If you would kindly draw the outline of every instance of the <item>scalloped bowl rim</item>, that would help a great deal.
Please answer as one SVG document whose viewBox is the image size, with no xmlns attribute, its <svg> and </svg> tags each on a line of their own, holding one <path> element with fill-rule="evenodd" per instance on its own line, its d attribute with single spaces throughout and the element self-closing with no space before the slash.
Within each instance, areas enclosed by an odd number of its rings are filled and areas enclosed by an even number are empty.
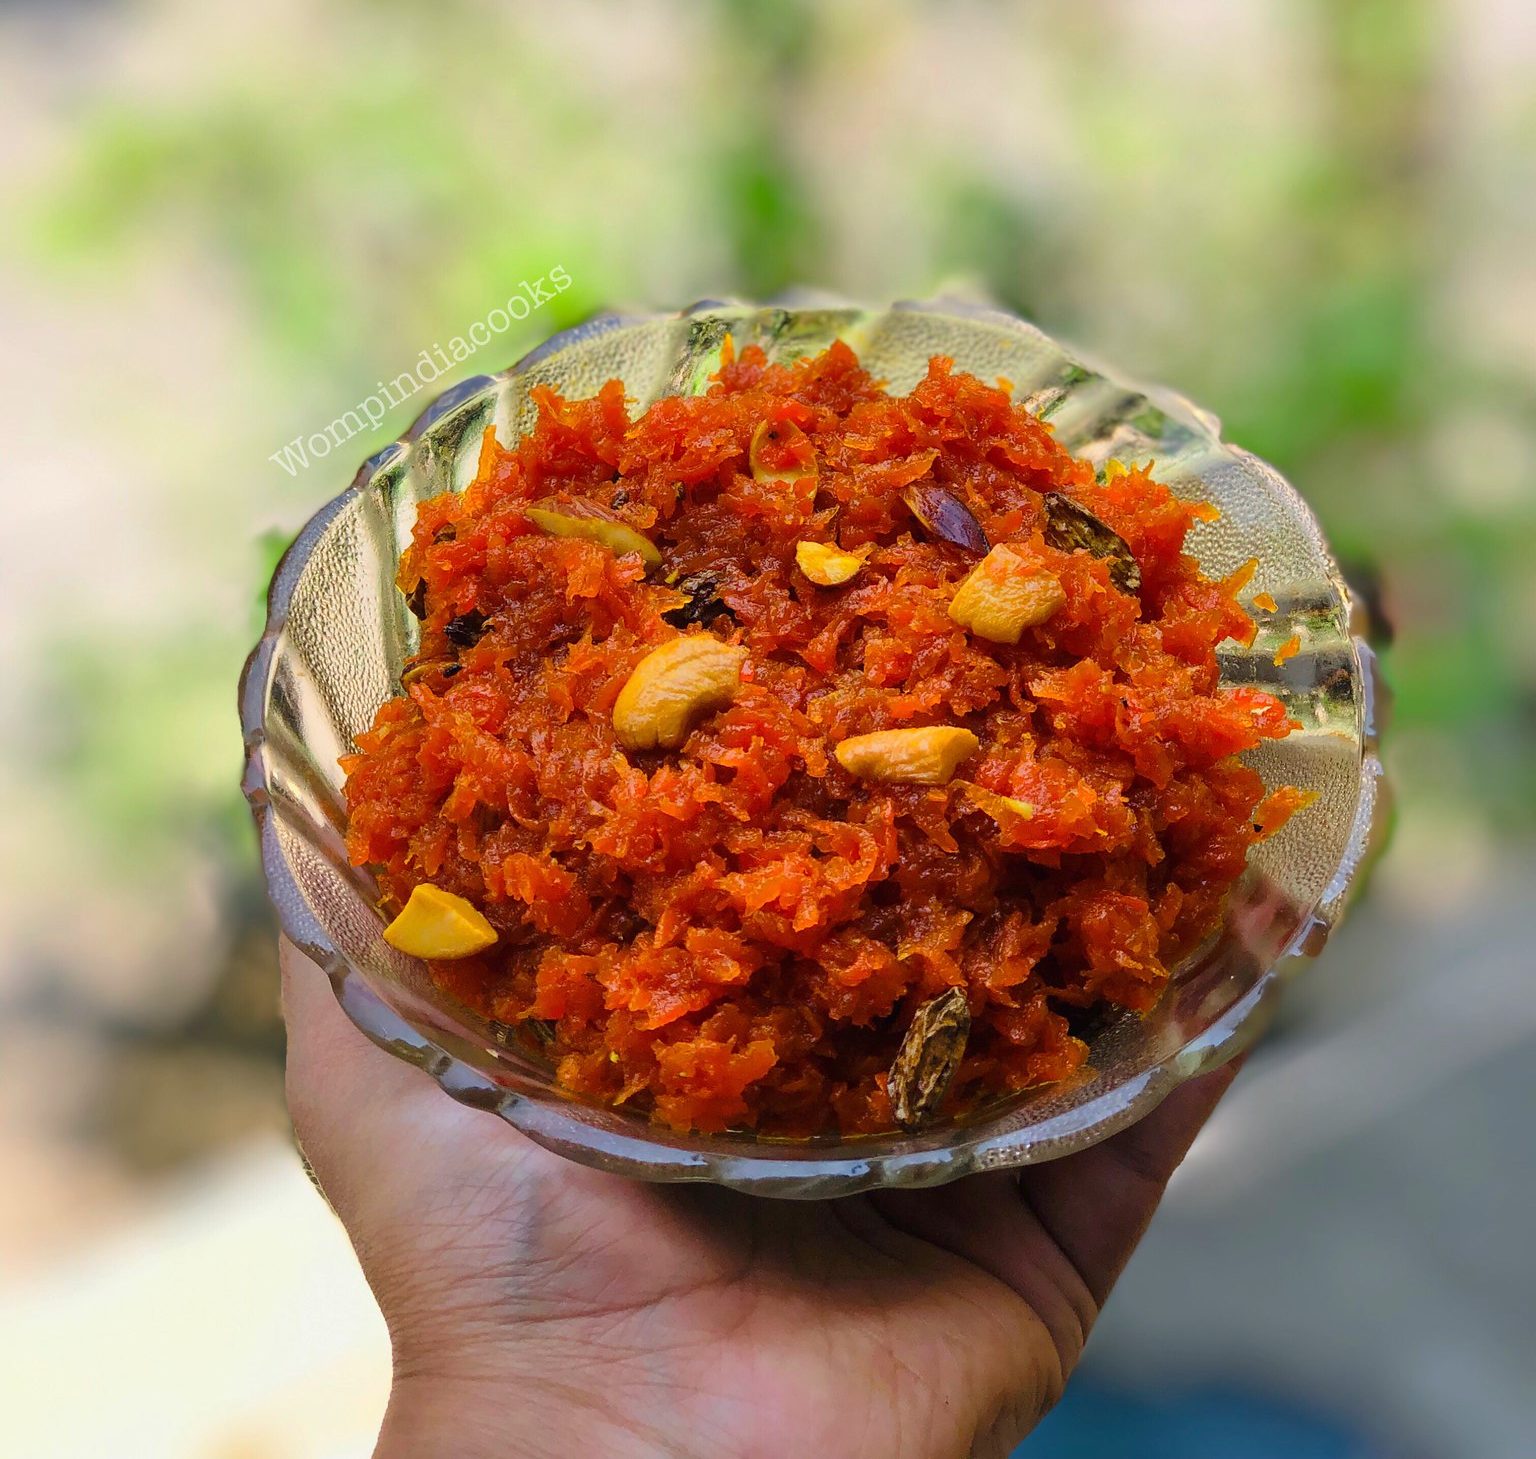
<svg viewBox="0 0 1536 1459">
<path fill-rule="evenodd" d="M 630 1136 L 595 1131 L 568 1114 L 572 1101 L 555 1087 L 534 1096 L 504 1088 L 441 1047 L 388 1006 L 333 943 L 298 888 L 276 835 L 266 772 L 266 706 L 280 639 L 286 627 L 293 593 L 315 547 L 338 514 L 435 421 L 479 395 L 492 392 L 559 350 L 618 328 L 723 311 L 813 307 L 860 308 L 843 299 L 806 292 L 759 305 L 736 299 L 704 300 L 678 311 L 606 312 L 556 333 L 501 371 L 469 377 L 435 396 L 401 436 L 364 460 L 349 485 L 309 517 L 279 562 L 268 588 L 266 626 L 241 671 L 239 697 L 246 759 L 242 788 L 256 822 L 267 889 L 285 936 L 323 969 L 347 1017 L 377 1046 L 425 1071 L 449 1096 L 468 1106 L 493 1112 L 549 1150 L 601 1170 L 651 1181 L 713 1183 L 752 1194 L 804 1199 L 848 1195 L 879 1187 L 917 1187 L 939 1184 L 969 1173 L 1038 1163 L 1085 1149 L 1144 1118 L 1177 1086 L 1219 1066 L 1247 1048 L 1267 1024 L 1281 986 L 1297 964 L 1316 955 L 1341 918 L 1373 847 L 1372 832 L 1386 799 L 1376 724 L 1381 685 L 1374 654 L 1352 623 L 1349 638 L 1363 699 L 1359 797 L 1348 841 L 1325 889 L 1282 950 L 1241 998 L 1169 1056 L 1092 1100 L 1030 1126 L 987 1136 L 979 1124 L 958 1123 L 945 1132 L 956 1138 L 940 1146 L 880 1154 L 873 1148 L 878 1136 L 824 1144 L 743 1140 L 741 1154 L 693 1150 L 652 1137 L 658 1132 L 638 1122 Z M 1156 402 L 1170 404 L 1230 451 L 1261 469 L 1318 545 L 1346 608 L 1352 602 L 1313 513 L 1296 489 L 1267 463 L 1221 440 L 1220 420 L 1174 391 L 1134 383 L 1023 319 L 970 299 L 940 298 L 928 301 L 896 301 L 888 310 L 933 312 L 1016 330 L 1061 350 L 1073 361 Z"/>
</svg>

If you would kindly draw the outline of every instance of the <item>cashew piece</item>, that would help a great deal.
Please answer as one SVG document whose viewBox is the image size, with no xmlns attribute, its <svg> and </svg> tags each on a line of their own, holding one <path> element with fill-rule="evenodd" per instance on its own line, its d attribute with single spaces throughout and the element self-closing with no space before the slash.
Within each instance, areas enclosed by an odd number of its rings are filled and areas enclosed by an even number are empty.
<svg viewBox="0 0 1536 1459">
<path fill-rule="evenodd" d="M 979 738 L 969 730 L 948 725 L 883 731 L 844 739 L 835 748 L 836 757 L 845 770 L 862 779 L 885 782 L 938 785 L 947 783 L 960 763 L 979 748 Z"/>
<path fill-rule="evenodd" d="M 845 551 L 832 544 L 805 540 L 796 545 L 796 561 L 802 573 L 812 582 L 821 586 L 836 586 L 848 581 L 859 571 L 872 548 L 868 545 L 856 552 Z"/>
<path fill-rule="evenodd" d="M 470 902 L 431 883 L 422 883 L 414 887 L 404 908 L 381 934 L 388 944 L 409 955 L 425 959 L 446 960 L 467 957 L 496 943 L 498 935 L 486 918 Z"/>
<path fill-rule="evenodd" d="M 951 619 L 980 637 L 996 643 L 1016 644 L 1025 628 L 1045 622 L 1065 604 L 1066 594 L 1057 578 L 1011 546 L 1004 544 L 994 547 L 957 588 L 948 610 Z"/>
</svg>

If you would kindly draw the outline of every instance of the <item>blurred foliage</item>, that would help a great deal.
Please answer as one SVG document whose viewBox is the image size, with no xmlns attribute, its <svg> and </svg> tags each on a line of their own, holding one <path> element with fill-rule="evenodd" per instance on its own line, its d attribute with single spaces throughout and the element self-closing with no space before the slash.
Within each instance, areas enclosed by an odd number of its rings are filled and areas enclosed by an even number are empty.
<svg viewBox="0 0 1536 1459">
<path fill-rule="evenodd" d="M 175 638 L 144 645 L 113 637 L 97 642 L 65 641 L 53 654 L 44 693 L 57 709 L 51 721 L 60 727 L 39 757 L 50 777 L 69 787 L 93 835 L 94 849 L 104 854 L 119 882 L 153 881 L 169 860 L 193 847 L 244 863 L 251 838 L 243 806 L 232 796 L 232 756 L 219 750 L 229 745 L 233 686 L 226 676 L 227 651 L 220 635 L 195 629 Z"/>
<path fill-rule="evenodd" d="M 782 111 L 795 105 L 797 94 L 815 63 L 816 13 L 805 0 L 749 0 L 718 6 L 720 42 L 728 68 L 743 99 L 732 127 L 728 121 L 714 157 L 711 184 L 718 197 L 718 215 L 732 255 L 732 291 L 751 297 L 765 297 L 817 278 L 824 264 L 824 227 L 810 189 L 782 132 Z"/>
<path fill-rule="evenodd" d="M 487 192 L 484 179 L 495 172 L 495 140 L 446 113 L 427 78 L 367 76 L 350 81 L 300 107 L 289 107 L 285 95 L 218 95 L 158 112 L 106 103 L 82 130 L 78 158 L 66 187 L 38 212 L 34 239 L 42 256 L 61 261 L 98 260 L 120 269 L 125 255 L 156 248 L 177 223 L 188 224 L 239 282 L 260 344 L 276 369 L 300 370 L 331 385 L 351 372 L 363 386 L 395 361 L 374 355 L 365 324 L 387 309 L 411 342 L 457 331 L 557 261 L 571 269 L 575 286 L 548 306 L 525 331 L 529 339 L 575 323 L 598 306 L 593 271 L 572 263 L 583 251 L 577 236 L 505 193 Z M 423 276 L 428 286 L 397 296 L 401 283 Z M 452 247 L 444 251 L 443 220 L 454 219 Z"/>
</svg>

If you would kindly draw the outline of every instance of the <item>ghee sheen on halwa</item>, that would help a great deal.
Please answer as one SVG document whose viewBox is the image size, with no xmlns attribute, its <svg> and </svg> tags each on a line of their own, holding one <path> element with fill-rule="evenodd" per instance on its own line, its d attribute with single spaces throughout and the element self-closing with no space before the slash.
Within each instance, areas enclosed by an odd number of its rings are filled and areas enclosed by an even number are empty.
<svg viewBox="0 0 1536 1459">
<path fill-rule="evenodd" d="M 843 343 L 787 366 L 728 347 L 707 394 L 663 398 L 636 416 L 615 380 L 584 401 L 536 388 L 537 423 L 511 450 L 486 431 L 474 484 L 423 503 L 397 581 L 421 624 L 421 650 L 344 765 L 352 860 L 375 869 L 392 913 L 423 883 L 478 909 L 496 932 L 495 945 L 429 964 L 443 989 L 491 1019 L 536 1030 L 566 1089 L 682 1129 L 749 1128 L 779 1136 L 892 1128 L 891 1063 L 919 1009 L 962 989 L 970 1023 L 944 1112 L 1072 1074 L 1087 1054 L 1075 1033 L 1110 1011 L 1151 1007 L 1177 958 L 1210 932 L 1251 845 L 1305 802 L 1294 790 L 1266 791 L 1237 753 L 1291 730 L 1279 701 L 1255 689 L 1219 687 L 1215 645 L 1255 633 L 1236 598 L 1253 568 L 1213 582 L 1183 549 L 1187 530 L 1210 509 L 1178 500 L 1145 469 L 1113 468 L 1103 483 L 1009 395 L 937 358 L 909 396 L 889 395 Z"/>
</svg>

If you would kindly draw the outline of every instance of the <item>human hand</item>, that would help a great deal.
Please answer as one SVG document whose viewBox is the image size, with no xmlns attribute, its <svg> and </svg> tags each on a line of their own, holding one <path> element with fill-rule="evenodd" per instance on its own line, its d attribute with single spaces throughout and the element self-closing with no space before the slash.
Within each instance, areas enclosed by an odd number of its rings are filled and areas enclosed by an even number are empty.
<svg viewBox="0 0 1536 1459">
<path fill-rule="evenodd" d="M 931 1459 L 1005 1455 L 1058 1398 L 1107 1293 L 1147 1226 L 1168 1178 L 1234 1075 L 1232 1066 L 1182 1086 L 1140 1124 L 1083 1153 L 1018 1172 L 987 1173 L 932 1190 L 886 1191 L 813 1204 L 755 1199 L 713 1187 L 646 1185 L 570 1164 L 500 1123 L 444 1097 L 426 1077 L 371 1045 L 338 1008 L 323 974 L 284 940 L 282 958 L 289 1043 L 288 1098 L 300 1144 L 348 1232 L 392 1334 L 395 1381 L 375 1459 L 628 1456 Z"/>
</svg>

